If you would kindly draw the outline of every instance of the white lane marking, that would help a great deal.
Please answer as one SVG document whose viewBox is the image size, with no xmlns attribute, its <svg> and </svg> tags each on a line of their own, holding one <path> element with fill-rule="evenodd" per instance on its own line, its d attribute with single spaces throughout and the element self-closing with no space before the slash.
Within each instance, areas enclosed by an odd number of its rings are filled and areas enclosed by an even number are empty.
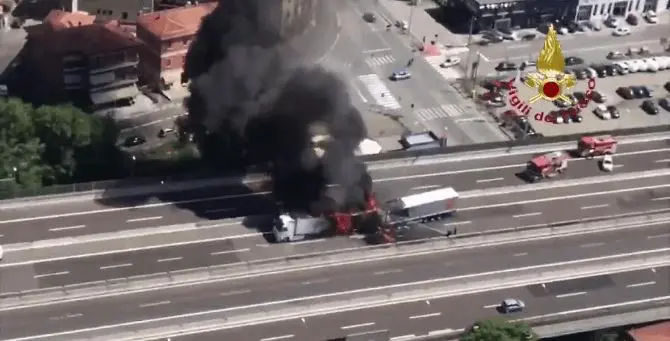
<svg viewBox="0 0 670 341">
<path fill-rule="evenodd" d="M 244 294 L 251 293 L 251 290 L 249 289 L 244 289 L 242 290 L 237 290 L 226 292 L 221 293 L 218 295 L 223 296 L 231 296 Z"/>
<path fill-rule="evenodd" d="M 629 288 L 634 288 L 639 287 L 648 286 L 656 284 L 656 282 L 654 281 L 647 281 L 649 282 L 636 283 L 627 285 L 626 287 Z"/>
<path fill-rule="evenodd" d="M 364 235 L 359 234 L 355 234 L 348 237 L 351 239 L 356 239 L 361 240 L 366 238 L 366 236 Z"/>
<path fill-rule="evenodd" d="M 213 213 L 226 212 L 233 211 L 236 209 L 234 208 L 218 208 L 220 209 L 216 209 L 206 210 L 205 213 Z"/>
<path fill-rule="evenodd" d="M 390 51 L 393 49 L 389 48 L 380 48 L 378 49 L 374 49 L 366 50 L 362 51 L 363 54 L 374 53 Z"/>
<path fill-rule="evenodd" d="M 369 323 L 364 323 L 352 325 L 345 326 L 339 327 L 344 330 L 358 328 L 363 327 L 372 326 L 376 324 L 375 322 L 367 322 Z"/>
<path fill-rule="evenodd" d="M 601 205 L 597 205 L 583 206 L 582 205 L 581 210 L 588 210 L 590 209 L 603 208 L 611 206 L 608 204 L 599 204 Z"/>
<path fill-rule="evenodd" d="M 165 301 L 155 302 L 151 303 L 141 304 L 138 306 L 141 308 L 153 307 L 158 306 L 171 304 L 171 301 L 167 300 Z"/>
<path fill-rule="evenodd" d="M 368 101 L 366 97 L 364 95 L 360 88 L 353 82 L 352 81 L 352 86 L 355 90 L 359 96 L 361 100 L 365 103 L 369 102 Z"/>
<path fill-rule="evenodd" d="M 46 273 L 42 274 L 34 275 L 34 278 L 37 279 L 47 277 L 56 276 L 67 275 L 71 273 L 68 271 L 61 271 L 63 272 Z"/>
<path fill-rule="evenodd" d="M 98 268 L 101 270 L 113 269 L 117 268 L 130 267 L 134 264 L 130 263 L 123 263 L 125 264 L 121 264 L 106 266 L 102 266 Z"/>
<path fill-rule="evenodd" d="M 614 169 L 624 167 L 624 165 L 622 164 L 617 164 L 612 166 L 614 167 L 612 168 L 616 168 Z"/>
<path fill-rule="evenodd" d="M 436 188 L 441 187 L 440 185 L 427 185 L 423 186 L 420 186 L 412 187 L 411 190 L 420 190 Z"/>
<path fill-rule="evenodd" d="M 71 230 L 84 228 L 87 226 L 85 225 L 75 225 L 77 226 L 73 226 L 61 227 L 49 229 L 50 232 L 54 232 Z"/>
<path fill-rule="evenodd" d="M 4 237 L 4 235 L 2 234 L 0 234 L 0 238 Z"/>
<path fill-rule="evenodd" d="M 377 271 L 372 274 L 376 275 L 383 275 L 388 274 L 399 273 L 403 272 L 403 269 L 389 269 L 391 270 L 387 270 Z"/>
<path fill-rule="evenodd" d="M 126 220 L 127 223 L 138 222 L 154 220 L 158 220 L 163 218 L 163 216 L 151 216 L 153 217 L 149 217 L 130 219 Z"/>
<path fill-rule="evenodd" d="M 221 255 L 234 253 L 247 252 L 251 250 L 248 248 L 244 248 L 246 249 L 239 249 L 223 251 L 213 252 L 209 254 L 212 256 Z"/>
<path fill-rule="evenodd" d="M 286 334 L 288 335 L 284 335 L 271 337 L 261 339 L 260 341 L 272 341 L 288 339 L 292 338 L 296 335 L 292 334 Z"/>
<path fill-rule="evenodd" d="M 670 159 L 662 159 L 660 160 L 656 160 L 655 163 L 670 163 Z"/>
<path fill-rule="evenodd" d="M 271 193 L 269 190 L 264 192 L 247 193 L 243 194 L 201 198 L 178 201 L 157 203 L 122 207 L 99 209 L 98 210 L 82 211 L 51 215 L 23 218 L 0 221 L 0 224 L 4 224 L 25 222 L 39 220 L 57 219 L 58 218 L 87 215 L 118 212 L 141 209 L 162 207 L 183 204 L 188 204 L 204 202 L 225 200 L 242 198 L 246 197 L 267 195 Z"/>
<path fill-rule="evenodd" d="M 393 337 L 388 340 L 392 341 L 402 341 L 411 340 L 416 338 L 416 335 L 414 334 L 408 334 L 404 335 Z"/>
<path fill-rule="evenodd" d="M 472 223 L 472 221 L 463 221 L 459 222 L 445 223 L 443 225 L 448 227 L 453 226 L 467 225 Z"/>
<path fill-rule="evenodd" d="M 487 309 L 496 308 L 500 306 L 500 304 L 491 304 L 489 305 L 483 306 L 483 308 Z"/>
<path fill-rule="evenodd" d="M 391 177 L 385 178 L 373 179 L 373 183 L 382 182 L 395 181 L 424 178 L 442 176 L 460 174 L 478 172 L 483 172 L 502 169 L 516 168 L 525 166 L 527 164 L 513 164 L 511 165 L 504 165 L 500 166 L 486 167 L 475 169 L 469 169 L 459 170 L 440 172 L 408 175 L 404 176 Z"/>
<path fill-rule="evenodd" d="M 446 328 L 448 329 L 439 330 L 435 330 L 428 332 L 429 337 L 431 335 L 441 334 L 452 333 L 455 331 L 452 329 Z"/>
<path fill-rule="evenodd" d="M 73 314 L 68 314 L 59 316 L 55 316 L 49 317 L 49 320 L 61 320 L 75 318 L 81 317 L 84 315 L 81 313 L 75 313 Z"/>
<path fill-rule="evenodd" d="M 301 285 L 305 285 L 320 284 L 329 282 L 329 279 L 324 279 L 326 278 L 322 279 L 307 281 L 301 282 Z"/>
<path fill-rule="evenodd" d="M 586 248 L 597 247 L 605 245 L 605 243 L 603 242 L 595 242 L 597 243 L 593 243 L 583 244 L 579 246 L 582 248 Z"/>
<path fill-rule="evenodd" d="M 513 256 L 517 257 L 526 256 L 529 254 L 526 252 L 522 252 L 524 253 L 517 253 L 513 255 Z"/>
<path fill-rule="evenodd" d="M 554 296 L 557 298 L 564 298 L 578 296 L 585 295 L 588 293 L 586 292 L 572 292 L 574 293 L 570 293 L 558 295 Z"/>
<path fill-rule="evenodd" d="M 585 197 L 598 196 L 630 192 L 654 189 L 670 187 L 670 184 L 662 184 L 664 185 L 659 185 L 639 187 L 621 189 L 608 191 L 584 193 L 578 193 L 571 195 L 556 197 L 551 197 L 539 198 L 532 200 L 526 200 L 514 202 L 509 202 L 496 204 L 458 208 L 459 211 L 465 211 L 485 209 L 518 205 L 522 205 L 534 203 L 547 202 L 580 198 Z M 486 196 L 493 196 L 506 195 L 510 193 L 498 193 L 491 195 Z"/>
<path fill-rule="evenodd" d="M 670 200 L 670 197 L 658 197 L 660 198 L 656 198 L 650 199 L 653 201 L 659 201 Z"/>
<path fill-rule="evenodd" d="M 296 245 L 311 244 L 323 242 L 327 239 L 324 238 L 320 238 L 322 239 L 305 240 L 303 241 L 291 242 L 290 245 Z"/>
<path fill-rule="evenodd" d="M 670 237 L 670 233 L 663 233 L 665 234 L 660 234 L 648 236 L 647 235 L 647 239 L 653 239 L 662 238 L 666 238 Z"/>
<path fill-rule="evenodd" d="M 477 183 L 486 183 L 490 182 L 501 181 L 505 179 L 503 177 L 499 177 L 499 178 L 486 179 L 476 180 Z"/>
<path fill-rule="evenodd" d="M 169 258 L 159 259 L 157 261 L 158 263 L 169 262 L 182 260 L 184 258 L 182 257 L 171 257 L 173 258 Z"/>
<path fill-rule="evenodd" d="M 420 319 L 434 317 L 441 316 L 441 312 L 438 312 L 434 313 L 425 314 L 421 315 L 417 315 L 409 316 L 409 319 Z"/>
<path fill-rule="evenodd" d="M 516 215 L 511 216 L 514 218 L 519 218 L 535 216 L 540 215 L 543 213 L 541 212 L 531 212 L 533 213 L 528 213 Z"/>
</svg>

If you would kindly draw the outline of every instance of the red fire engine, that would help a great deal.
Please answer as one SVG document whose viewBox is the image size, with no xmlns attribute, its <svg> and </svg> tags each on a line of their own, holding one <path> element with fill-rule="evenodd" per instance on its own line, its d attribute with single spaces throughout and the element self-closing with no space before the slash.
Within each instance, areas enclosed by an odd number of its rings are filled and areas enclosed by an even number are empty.
<svg viewBox="0 0 670 341">
<path fill-rule="evenodd" d="M 567 169 L 569 156 L 566 152 L 557 151 L 534 157 L 531 161 L 528 162 L 525 174 L 530 182 L 536 182 L 545 178 L 550 178 L 562 173 Z"/>
<path fill-rule="evenodd" d="M 577 150 L 577 154 L 581 157 L 591 158 L 595 156 L 602 155 L 607 155 L 616 153 L 617 142 L 612 136 L 606 135 L 604 136 L 596 136 L 598 137 L 586 136 L 581 138 L 578 143 Z"/>
</svg>

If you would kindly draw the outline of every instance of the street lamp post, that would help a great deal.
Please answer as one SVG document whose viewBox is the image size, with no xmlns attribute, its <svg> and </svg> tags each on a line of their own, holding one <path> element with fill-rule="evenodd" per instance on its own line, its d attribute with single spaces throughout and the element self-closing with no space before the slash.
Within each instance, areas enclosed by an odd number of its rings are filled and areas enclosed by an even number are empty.
<svg viewBox="0 0 670 341">
<path fill-rule="evenodd" d="M 414 7 L 414 0 L 410 0 L 409 2 L 410 10 L 408 24 L 407 33 L 409 37 L 410 43 L 412 40 L 411 36 L 412 38 L 411 30 L 413 17 Z"/>
<path fill-rule="evenodd" d="M 467 43 L 466 47 L 468 48 L 468 52 L 466 60 L 465 71 L 466 92 L 469 92 L 473 87 L 469 81 L 470 77 L 468 76 L 469 74 L 470 65 L 472 57 L 472 47 L 473 33 L 475 21 L 475 17 L 471 17 L 469 25 L 469 31 Z"/>
</svg>

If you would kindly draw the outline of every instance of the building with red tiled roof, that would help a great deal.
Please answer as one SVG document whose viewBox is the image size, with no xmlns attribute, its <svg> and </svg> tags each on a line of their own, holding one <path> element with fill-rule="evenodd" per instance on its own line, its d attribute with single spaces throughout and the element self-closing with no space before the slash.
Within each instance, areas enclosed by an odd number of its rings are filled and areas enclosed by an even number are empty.
<svg viewBox="0 0 670 341">
<path fill-rule="evenodd" d="M 639 328 L 629 330 L 626 335 L 633 341 L 670 341 L 670 321 L 662 322 Z"/>
<path fill-rule="evenodd" d="M 183 72 L 186 54 L 190 45 L 199 29 L 202 19 L 216 8 L 217 3 L 207 3 L 194 6 L 174 8 L 142 15 L 137 19 L 137 37 L 145 43 L 145 47 L 141 53 L 140 64 L 140 70 L 143 80 L 155 88 L 166 90 L 172 87 L 186 82 Z"/>
<path fill-rule="evenodd" d="M 104 23 L 95 23 L 95 17 L 81 12 L 72 13 L 55 10 L 50 13 L 42 24 L 25 28 L 28 34 L 26 60 L 38 73 L 41 82 L 51 96 L 51 100 L 69 99 L 76 101 L 86 98 L 94 108 L 102 108 L 132 102 L 139 93 L 137 86 L 137 65 L 139 61 L 139 50 L 143 43 L 116 21 Z"/>
</svg>

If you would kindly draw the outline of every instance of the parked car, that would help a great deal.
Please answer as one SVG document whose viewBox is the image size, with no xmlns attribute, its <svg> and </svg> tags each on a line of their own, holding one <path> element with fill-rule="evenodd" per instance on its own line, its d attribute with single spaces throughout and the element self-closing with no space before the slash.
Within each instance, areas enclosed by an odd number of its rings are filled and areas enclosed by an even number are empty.
<svg viewBox="0 0 670 341">
<path fill-rule="evenodd" d="M 664 85 L 664 87 L 669 93 L 670 91 L 670 80 L 668 83 L 667 81 Z"/>
<path fill-rule="evenodd" d="M 613 31 L 613 35 L 616 36 L 622 37 L 623 36 L 627 36 L 631 34 L 632 33 L 630 28 L 626 27 L 618 27 Z"/>
<path fill-rule="evenodd" d="M 600 23 L 600 22 L 594 20 L 594 21 L 587 22 L 586 24 L 591 30 L 596 31 L 600 31 L 602 30 L 602 26 Z"/>
<path fill-rule="evenodd" d="M 605 25 L 611 28 L 618 28 L 620 24 L 620 20 L 614 17 L 609 16 L 605 21 Z"/>
<path fill-rule="evenodd" d="M 521 40 L 528 41 L 530 41 L 536 39 L 537 35 L 533 33 L 529 33 L 521 36 Z"/>
<path fill-rule="evenodd" d="M 446 58 L 444 62 L 440 64 L 440 67 L 445 68 L 447 68 L 452 67 L 457 65 L 461 62 L 461 58 L 457 56 L 450 56 Z"/>
<path fill-rule="evenodd" d="M 520 70 L 524 70 L 527 68 L 532 67 L 536 67 L 536 61 L 532 60 L 527 60 L 523 62 L 522 62 L 520 66 Z"/>
<path fill-rule="evenodd" d="M 666 97 L 659 100 L 659 105 L 665 110 L 669 112 L 670 112 L 670 97 Z"/>
<path fill-rule="evenodd" d="M 574 70 L 574 74 L 577 79 L 582 80 L 588 78 L 589 74 L 587 69 L 583 68 L 575 68 Z"/>
<path fill-rule="evenodd" d="M 515 63 L 509 62 L 500 62 L 495 68 L 496 71 L 513 71 L 518 69 L 518 67 Z"/>
<path fill-rule="evenodd" d="M 611 118 L 615 119 L 619 119 L 621 116 L 619 110 L 615 106 L 611 105 L 609 106 L 607 106 L 607 110 L 609 111 Z"/>
<path fill-rule="evenodd" d="M 612 51 L 608 53 L 607 58 L 608 59 L 612 60 L 616 60 L 625 59 L 626 57 L 622 52 L 618 51 Z"/>
<path fill-rule="evenodd" d="M 658 23 L 658 20 L 657 15 L 654 10 L 650 10 L 646 12 L 645 12 L 644 16 L 645 20 L 649 23 L 654 24 Z"/>
<path fill-rule="evenodd" d="M 659 109 L 656 105 L 652 100 L 644 100 L 642 103 L 641 108 L 647 113 L 651 115 L 656 115 L 659 113 Z"/>
<path fill-rule="evenodd" d="M 603 171 L 608 172 L 612 172 L 614 168 L 613 160 L 613 156 L 609 154 L 603 157 L 600 162 L 600 166 Z"/>
<path fill-rule="evenodd" d="M 176 132 L 174 128 L 163 128 L 159 130 L 158 136 L 159 138 L 163 138 L 167 136 L 168 134 Z"/>
<path fill-rule="evenodd" d="M 603 67 L 608 77 L 609 76 L 614 76 L 619 74 L 613 65 L 604 65 Z"/>
<path fill-rule="evenodd" d="M 593 90 L 592 93 L 592 99 L 597 103 L 605 103 L 607 100 L 607 96 L 605 95 L 601 92 L 597 90 Z"/>
<path fill-rule="evenodd" d="M 616 93 L 623 98 L 627 100 L 631 100 L 635 98 L 635 95 L 631 87 L 619 87 L 618 89 L 617 87 Z"/>
<path fill-rule="evenodd" d="M 639 20 L 637 16 L 635 14 L 631 13 L 626 17 L 626 22 L 631 25 L 633 26 L 637 26 L 639 24 Z"/>
<path fill-rule="evenodd" d="M 566 66 L 570 66 L 579 65 L 584 63 L 584 60 L 581 58 L 573 56 L 570 56 L 565 58 L 565 64 Z"/>
<path fill-rule="evenodd" d="M 645 86 L 633 86 L 631 87 L 630 87 L 635 97 L 636 98 L 640 99 L 641 98 L 648 98 L 652 97 L 651 95 L 651 91 Z"/>
<path fill-rule="evenodd" d="M 599 118 L 603 120 L 607 120 L 612 119 L 611 114 L 605 105 L 601 104 L 597 105 L 593 112 Z"/>
<path fill-rule="evenodd" d="M 600 78 L 604 78 L 608 76 L 608 75 L 604 66 L 600 65 L 595 65 L 591 67 L 596 71 L 598 77 Z"/>
<path fill-rule="evenodd" d="M 123 143 L 125 147 L 132 147 L 137 146 L 143 144 L 147 142 L 145 137 L 141 135 L 135 135 L 129 137 L 125 139 Z"/>
<path fill-rule="evenodd" d="M 523 311 L 525 307 L 525 303 L 522 301 L 518 299 L 514 298 L 510 298 L 503 300 L 501 303 L 500 308 L 502 312 L 507 314 L 508 313 L 521 312 Z"/>
<path fill-rule="evenodd" d="M 377 19 L 375 14 L 370 12 L 367 12 L 363 14 L 363 18 L 366 22 L 371 23 L 372 23 L 376 22 L 376 18 Z"/>
<path fill-rule="evenodd" d="M 623 75 L 628 74 L 629 71 L 627 67 L 624 63 L 617 63 L 619 62 L 612 64 L 614 68 L 619 75 Z"/>
</svg>

